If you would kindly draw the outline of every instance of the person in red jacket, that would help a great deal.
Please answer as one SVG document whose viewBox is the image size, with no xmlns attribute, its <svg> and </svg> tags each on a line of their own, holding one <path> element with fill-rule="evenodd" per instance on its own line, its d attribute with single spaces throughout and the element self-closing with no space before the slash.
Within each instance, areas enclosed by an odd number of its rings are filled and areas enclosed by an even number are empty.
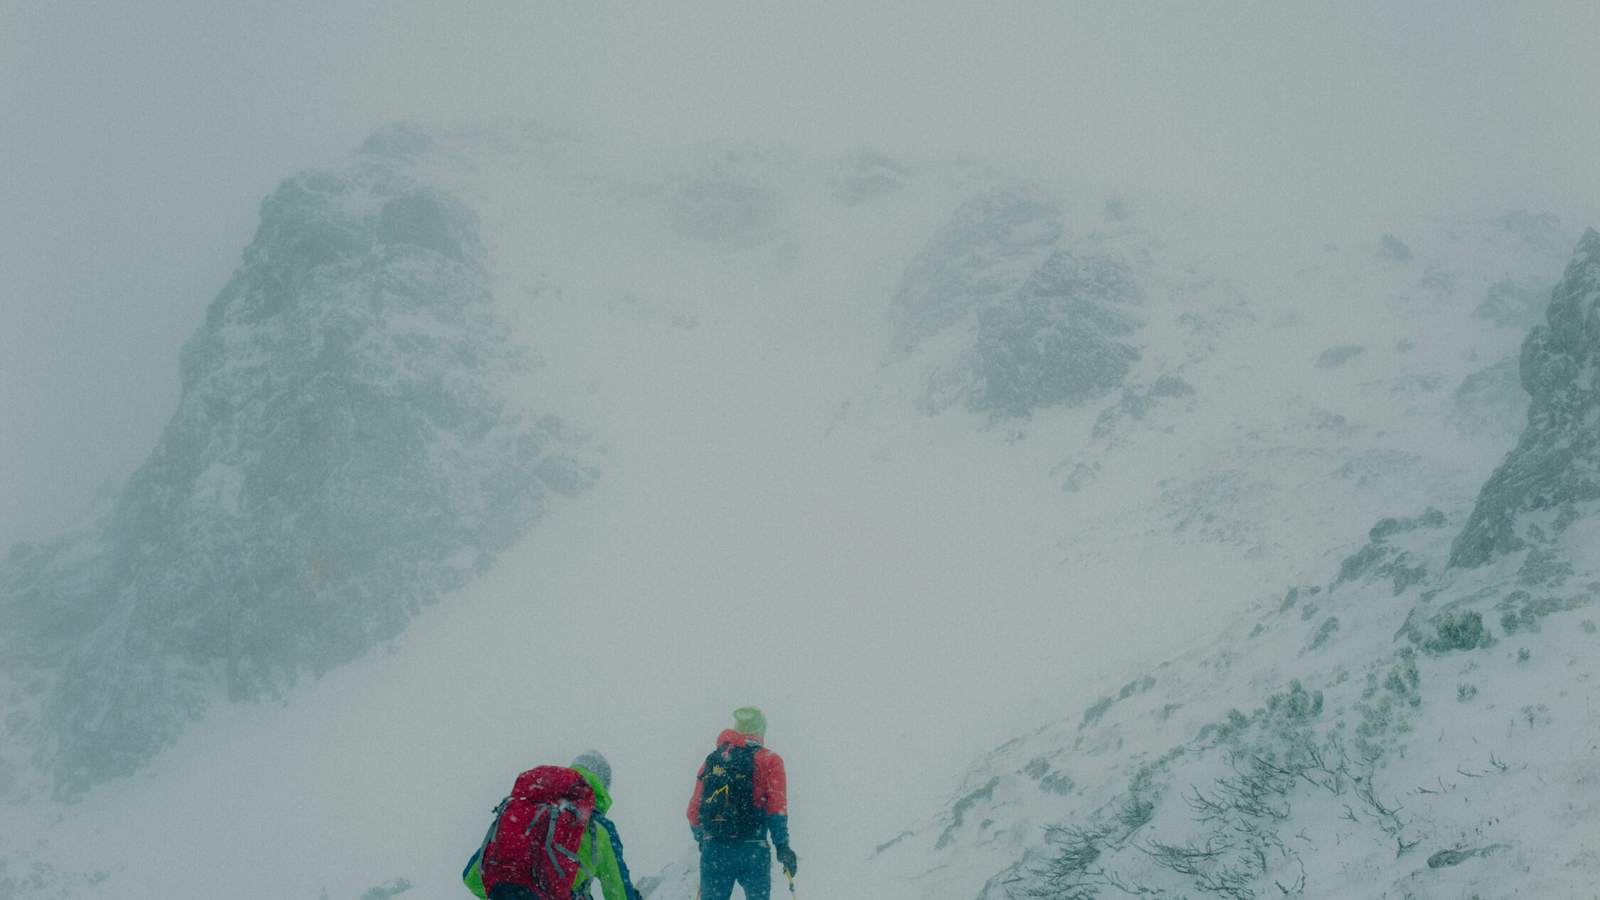
<svg viewBox="0 0 1600 900">
<path fill-rule="evenodd" d="M 797 871 L 797 856 L 789 846 L 786 794 L 786 776 L 782 757 L 764 746 L 766 718 L 757 707 L 745 707 L 734 711 L 734 727 L 723 731 L 717 738 L 716 746 L 698 772 L 686 815 L 700 850 L 701 900 L 729 900 L 735 883 L 742 886 L 746 900 L 770 900 L 772 851 L 767 843 L 769 835 L 778 860 L 791 879 Z"/>
</svg>

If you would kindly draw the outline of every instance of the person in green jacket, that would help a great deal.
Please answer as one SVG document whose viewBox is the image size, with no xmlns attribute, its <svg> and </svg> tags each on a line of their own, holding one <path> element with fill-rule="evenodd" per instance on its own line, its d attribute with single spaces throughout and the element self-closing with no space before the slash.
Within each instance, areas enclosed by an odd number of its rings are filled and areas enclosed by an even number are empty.
<svg viewBox="0 0 1600 900">
<path fill-rule="evenodd" d="M 595 793 L 595 807 L 578 849 L 579 879 L 572 890 L 574 898 L 589 898 L 591 883 L 599 882 L 605 900 L 640 900 L 640 895 L 633 885 L 623 855 L 623 846 L 615 825 L 605 814 L 613 803 L 610 795 L 611 769 L 609 763 L 599 752 L 590 750 L 580 755 L 569 766 L 580 774 Z M 476 897 L 488 899 L 482 882 L 480 845 L 463 873 L 464 884 Z"/>
</svg>

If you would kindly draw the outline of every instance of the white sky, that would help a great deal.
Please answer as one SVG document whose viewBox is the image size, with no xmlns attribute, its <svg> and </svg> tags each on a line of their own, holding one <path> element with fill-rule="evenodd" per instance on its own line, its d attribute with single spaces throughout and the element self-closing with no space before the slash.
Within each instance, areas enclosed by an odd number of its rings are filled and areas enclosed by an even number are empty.
<svg viewBox="0 0 1600 900">
<path fill-rule="evenodd" d="M 1576 2 L 1111 3 L 975 2 L 728 2 L 662 3 L 418 2 L 0 2 L 0 546 L 58 529 L 106 477 L 124 474 L 148 452 L 177 399 L 177 350 L 249 241 L 258 201 L 285 174 L 348 151 L 371 129 L 398 118 L 445 122 L 516 113 L 574 125 L 634 129 L 652 139 L 778 139 L 821 150 L 869 144 L 895 152 L 968 152 L 1088 181 L 1177 191 L 1212 202 L 1243 203 L 1293 223 L 1338 213 L 1446 209 L 1485 204 L 1600 211 L 1600 3 Z"/>
</svg>

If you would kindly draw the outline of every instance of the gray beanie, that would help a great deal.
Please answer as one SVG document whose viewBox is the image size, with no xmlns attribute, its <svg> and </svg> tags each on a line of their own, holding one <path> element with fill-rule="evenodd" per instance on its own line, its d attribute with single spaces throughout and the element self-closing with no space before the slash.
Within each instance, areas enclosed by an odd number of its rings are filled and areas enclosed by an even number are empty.
<svg viewBox="0 0 1600 900">
<path fill-rule="evenodd" d="M 576 757 L 570 765 L 574 768 L 583 768 L 597 777 L 603 786 L 609 789 L 611 782 L 611 768 L 605 757 L 596 750 L 588 750 Z"/>
</svg>

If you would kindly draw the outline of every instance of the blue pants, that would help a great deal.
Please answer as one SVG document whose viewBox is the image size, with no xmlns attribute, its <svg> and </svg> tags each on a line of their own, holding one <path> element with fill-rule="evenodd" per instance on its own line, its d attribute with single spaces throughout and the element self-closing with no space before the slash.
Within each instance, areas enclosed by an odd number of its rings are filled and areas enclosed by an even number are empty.
<svg viewBox="0 0 1600 900">
<path fill-rule="evenodd" d="M 746 900 L 769 900 L 771 887 L 771 851 L 765 841 L 752 841 L 736 842 L 707 839 L 702 843 L 700 872 L 701 900 L 730 900 L 735 882 L 742 886 Z"/>
</svg>

